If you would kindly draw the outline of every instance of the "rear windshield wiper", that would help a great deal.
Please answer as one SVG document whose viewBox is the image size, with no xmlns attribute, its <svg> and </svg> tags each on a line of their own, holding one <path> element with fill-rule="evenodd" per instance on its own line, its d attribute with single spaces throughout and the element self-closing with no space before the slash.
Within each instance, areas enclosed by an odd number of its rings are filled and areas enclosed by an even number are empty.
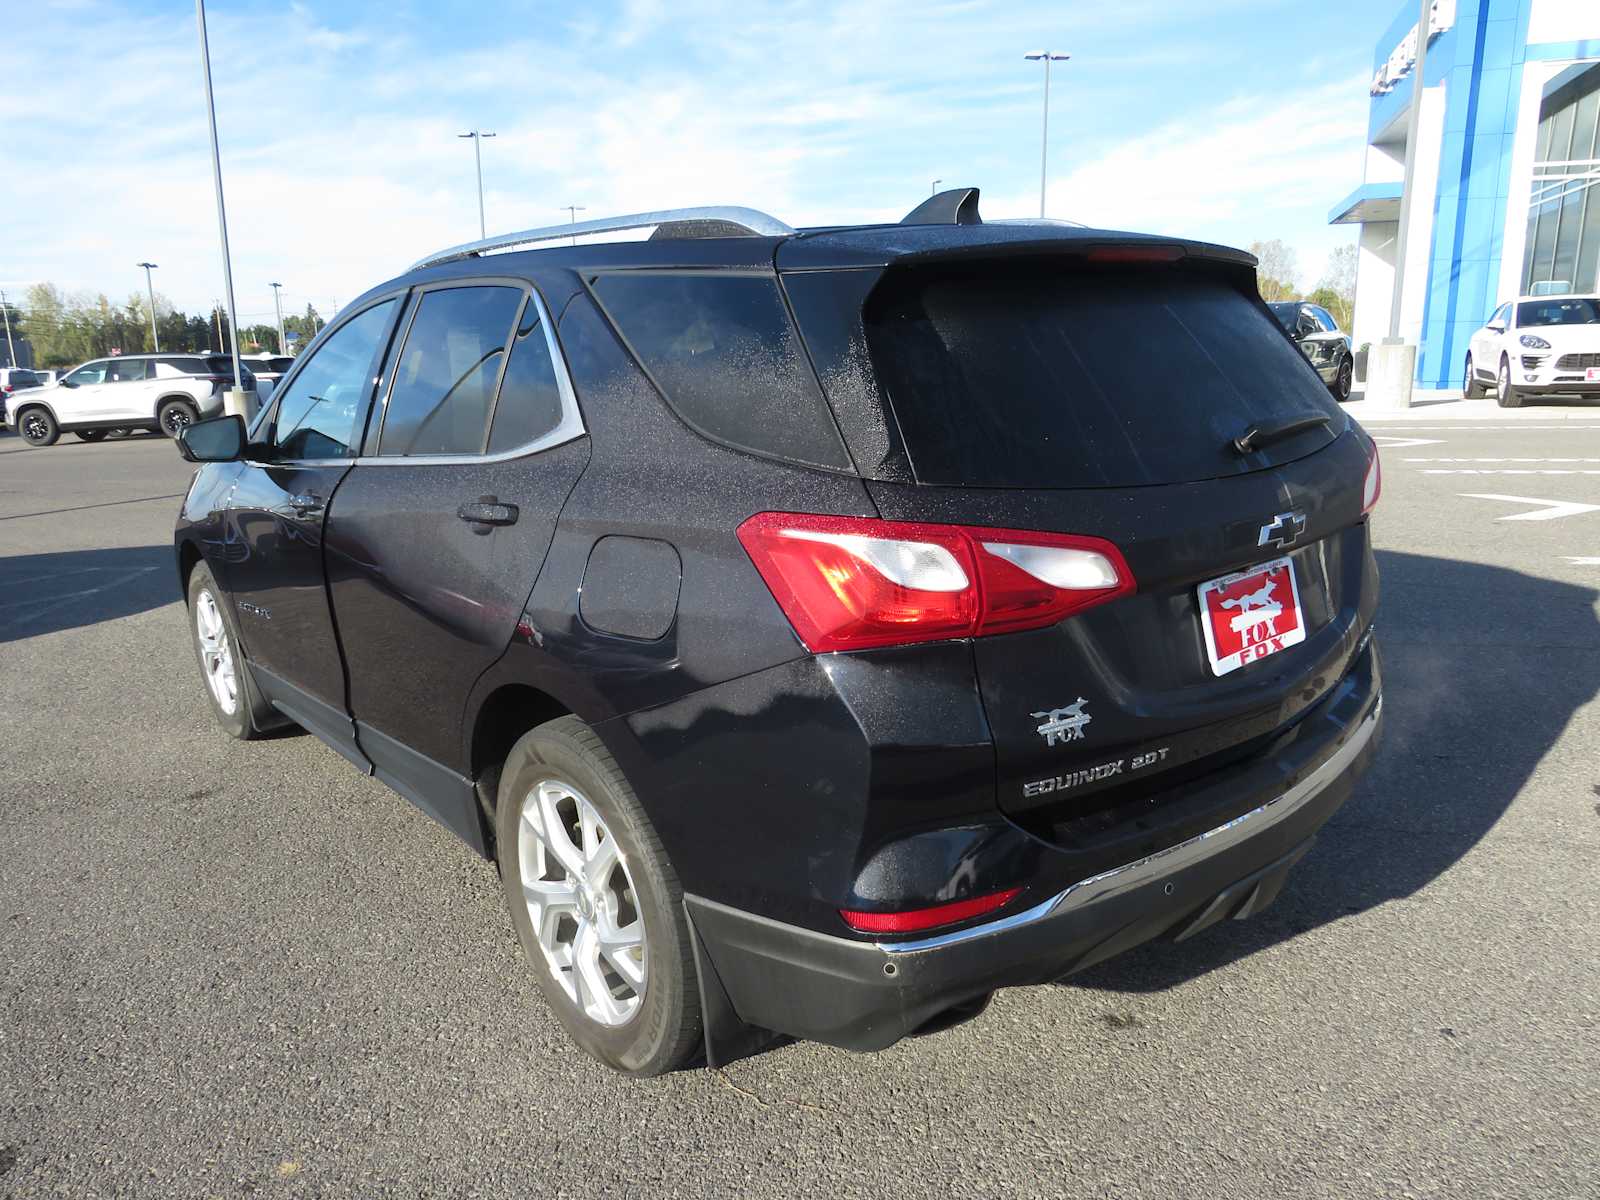
<svg viewBox="0 0 1600 1200">
<path fill-rule="evenodd" d="M 1332 419 L 1326 415 L 1308 415 L 1291 419 L 1275 424 L 1253 424 L 1231 442 L 1232 448 L 1241 455 L 1248 455 L 1273 443 L 1284 440 L 1311 429 L 1329 425 Z"/>
</svg>

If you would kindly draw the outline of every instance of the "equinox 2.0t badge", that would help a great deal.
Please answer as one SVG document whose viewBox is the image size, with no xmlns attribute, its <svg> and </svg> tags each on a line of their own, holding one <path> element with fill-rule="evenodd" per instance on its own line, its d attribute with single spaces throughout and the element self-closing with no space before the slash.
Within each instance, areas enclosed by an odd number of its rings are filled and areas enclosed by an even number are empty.
<svg viewBox="0 0 1600 1200">
<path fill-rule="evenodd" d="M 1258 548 L 1274 546 L 1286 549 L 1293 545 L 1305 531 L 1306 519 L 1304 515 L 1298 512 L 1279 513 L 1267 524 L 1261 527 L 1258 542 Z"/>
<path fill-rule="evenodd" d="M 1080 696 L 1073 705 L 1046 711 L 1032 712 L 1032 717 L 1043 720 L 1036 732 L 1045 737 L 1048 746 L 1054 746 L 1061 742 L 1068 742 L 1084 739 L 1084 728 L 1092 721 L 1092 717 L 1083 711 L 1088 701 Z"/>
</svg>

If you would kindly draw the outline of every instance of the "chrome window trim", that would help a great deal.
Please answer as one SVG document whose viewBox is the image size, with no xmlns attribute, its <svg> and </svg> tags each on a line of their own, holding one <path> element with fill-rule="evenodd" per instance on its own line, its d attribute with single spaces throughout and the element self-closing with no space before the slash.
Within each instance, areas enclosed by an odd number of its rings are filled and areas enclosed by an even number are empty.
<svg viewBox="0 0 1600 1200">
<path fill-rule="evenodd" d="M 485 435 L 485 446 L 492 435 L 493 416 L 500 406 L 500 389 L 515 346 L 515 336 L 529 300 L 538 308 L 544 337 L 555 373 L 563 413 L 556 427 L 530 442 L 498 453 L 419 455 L 359 455 L 346 460 L 360 466 L 463 465 L 501 462 L 533 454 L 575 440 L 586 433 L 565 359 L 557 342 L 548 308 L 538 290 L 527 281 L 511 277 L 491 276 L 444 280 L 419 287 L 396 351 L 402 353 L 423 298 L 427 292 L 477 286 L 518 286 L 525 294 L 524 304 L 518 306 L 508 338 L 508 347 L 497 382 Z M 381 446 L 382 427 L 394 382 L 392 376 L 374 408 L 379 422 L 375 445 Z"/>
<path fill-rule="evenodd" d="M 1032 907 L 999 920 L 945 934 L 909 941 L 875 943 L 877 949 L 893 955 L 938 949 L 1006 932 L 1142 885 L 1182 869 L 1238 843 L 1290 817 L 1340 776 L 1367 746 L 1376 730 L 1382 707 L 1381 695 L 1364 721 L 1332 756 L 1297 784 L 1279 796 L 1219 826 L 1149 856 L 1085 879 Z"/>
</svg>

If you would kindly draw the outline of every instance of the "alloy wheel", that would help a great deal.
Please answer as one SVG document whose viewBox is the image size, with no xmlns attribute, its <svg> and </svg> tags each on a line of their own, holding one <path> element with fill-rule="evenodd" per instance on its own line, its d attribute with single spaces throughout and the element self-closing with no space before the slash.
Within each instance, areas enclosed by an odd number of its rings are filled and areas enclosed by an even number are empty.
<svg viewBox="0 0 1600 1200">
<path fill-rule="evenodd" d="M 230 716 L 236 711 L 238 700 L 237 674 L 227 628 L 214 597 L 210 591 L 201 591 L 196 601 L 195 620 L 201 659 L 208 687 L 220 708 Z"/>
<path fill-rule="evenodd" d="M 520 882 L 534 934 L 552 974 L 569 999 L 589 1018 L 602 1026 L 623 1026 L 638 1013 L 646 987 L 648 960 L 644 926 L 635 889 L 617 842 L 589 800 L 566 782 L 549 779 L 541 781 L 524 797 L 518 828 L 518 855 Z"/>
<path fill-rule="evenodd" d="M 1511 388 L 1511 378 L 1509 362 L 1502 361 L 1498 377 L 1498 389 L 1499 397 L 1502 401 L 1509 396 Z"/>
<path fill-rule="evenodd" d="M 49 427 L 47 421 L 36 412 L 30 412 L 22 420 L 22 431 L 26 439 L 32 441 L 42 440 L 49 435 Z"/>
<path fill-rule="evenodd" d="M 170 437 L 175 438 L 192 423 L 188 413 L 181 408 L 174 405 L 163 412 L 161 420 L 164 429 Z"/>
</svg>

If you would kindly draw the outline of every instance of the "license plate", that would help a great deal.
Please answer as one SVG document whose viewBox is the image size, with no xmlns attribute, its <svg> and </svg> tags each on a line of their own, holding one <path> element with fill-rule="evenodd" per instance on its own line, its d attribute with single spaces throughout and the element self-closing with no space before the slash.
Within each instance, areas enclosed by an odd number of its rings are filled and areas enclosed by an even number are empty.
<svg viewBox="0 0 1600 1200">
<path fill-rule="evenodd" d="M 1586 369 L 1586 373 L 1585 377 L 1587 382 L 1600 382 L 1600 367 L 1592 367 Z"/>
<path fill-rule="evenodd" d="M 1286 556 L 1200 585 L 1198 589 L 1202 626 L 1210 665 L 1215 675 L 1221 676 L 1305 641 L 1305 631 L 1293 561 Z"/>
</svg>

